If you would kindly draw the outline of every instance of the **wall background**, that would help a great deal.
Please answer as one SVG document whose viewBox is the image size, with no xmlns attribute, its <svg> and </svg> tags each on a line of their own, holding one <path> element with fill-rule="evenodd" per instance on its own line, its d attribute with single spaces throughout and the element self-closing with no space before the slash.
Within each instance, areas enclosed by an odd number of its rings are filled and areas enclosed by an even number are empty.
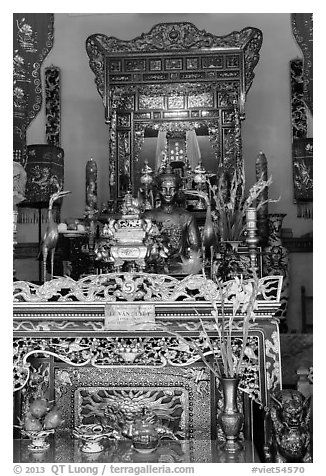
<svg viewBox="0 0 326 476">
<path fill-rule="evenodd" d="M 269 193 L 271 198 L 281 197 L 280 202 L 270 205 L 270 212 L 283 212 L 287 214 L 283 223 L 284 228 L 292 228 L 295 237 L 312 231 L 312 220 L 298 219 L 296 215 L 296 206 L 293 201 L 291 142 L 289 61 L 296 57 L 302 58 L 302 54 L 292 34 L 290 13 L 185 13 L 83 14 L 55 13 L 55 37 L 53 47 L 42 66 L 42 72 L 46 66 L 55 65 L 61 69 L 62 132 L 61 144 L 65 152 L 65 189 L 73 192 L 63 202 L 62 217 L 82 216 L 85 203 L 85 164 L 92 155 L 98 165 L 98 187 L 99 203 L 107 200 L 108 166 L 108 128 L 104 121 L 104 108 L 94 82 L 94 76 L 89 66 L 85 43 L 88 36 L 95 33 L 101 33 L 127 40 L 149 31 L 154 24 L 162 22 L 189 21 L 199 28 L 219 36 L 250 26 L 261 29 L 263 33 L 263 43 L 260 53 L 260 59 L 255 69 L 255 77 L 246 102 L 246 120 L 242 123 L 243 151 L 246 168 L 247 185 L 251 186 L 255 180 L 255 161 L 259 151 L 264 151 L 268 161 L 269 173 L 274 179 Z M 288 320 L 290 327 L 299 329 L 300 302 L 298 293 L 302 284 L 306 286 L 308 294 L 312 294 L 312 253 L 299 253 L 291 255 L 292 280 L 291 285 L 291 298 Z M 43 102 L 42 110 L 27 129 L 27 144 L 45 143 L 45 111 Z M 18 241 L 37 241 L 37 230 L 30 225 L 21 225 L 18 229 Z"/>
</svg>

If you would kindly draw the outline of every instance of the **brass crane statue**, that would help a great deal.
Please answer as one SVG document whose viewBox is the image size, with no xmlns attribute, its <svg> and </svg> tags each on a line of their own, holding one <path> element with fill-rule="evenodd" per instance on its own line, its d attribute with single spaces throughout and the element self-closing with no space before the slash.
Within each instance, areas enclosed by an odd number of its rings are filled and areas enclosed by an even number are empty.
<svg viewBox="0 0 326 476">
<path fill-rule="evenodd" d="M 58 226 L 54 219 L 53 214 L 53 205 L 55 201 L 64 196 L 72 192 L 69 191 L 62 191 L 58 190 L 58 191 L 51 195 L 49 202 L 48 213 L 48 223 L 41 242 L 41 246 L 40 253 L 42 253 L 43 269 L 43 282 L 47 281 L 46 280 L 46 267 L 47 259 L 49 251 L 51 252 L 51 279 L 53 278 L 54 260 L 54 255 L 59 235 Z"/>
</svg>

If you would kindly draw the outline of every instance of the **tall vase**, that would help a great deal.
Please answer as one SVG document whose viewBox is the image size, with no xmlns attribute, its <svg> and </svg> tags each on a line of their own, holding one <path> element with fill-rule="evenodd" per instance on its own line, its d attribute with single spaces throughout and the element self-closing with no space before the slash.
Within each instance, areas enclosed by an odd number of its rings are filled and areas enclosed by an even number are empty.
<svg viewBox="0 0 326 476">
<path fill-rule="evenodd" d="M 225 451 L 233 453 L 242 449 L 242 445 L 238 440 L 240 431 L 244 420 L 243 414 L 239 411 L 237 401 L 238 387 L 240 380 L 239 378 L 221 378 L 220 382 L 223 394 L 223 408 L 218 417 L 218 422 L 222 429 L 226 439 L 226 442 L 223 449 Z"/>
<path fill-rule="evenodd" d="M 286 214 L 279 213 L 268 214 L 269 222 L 269 234 L 267 244 L 263 251 L 263 267 L 264 275 L 279 275 L 283 276 L 283 281 L 280 300 L 282 304 L 275 314 L 280 320 L 280 331 L 286 333 L 287 329 L 286 319 L 289 294 L 289 261 L 288 250 L 283 246 L 281 238 L 282 223 Z"/>
</svg>

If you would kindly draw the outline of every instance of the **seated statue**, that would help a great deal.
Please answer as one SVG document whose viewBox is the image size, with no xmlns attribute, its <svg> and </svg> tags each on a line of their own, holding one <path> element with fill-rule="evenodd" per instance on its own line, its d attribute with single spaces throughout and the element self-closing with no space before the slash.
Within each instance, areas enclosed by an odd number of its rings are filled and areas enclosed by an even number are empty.
<svg viewBox="0 0 326 476">
<path fill-rule="evenodd" d="M 177 175 L 173 173 L 167 168 L 165 172 L 158 175 L 155 180 L 161 203 L 159 207 L 146 211 L 143 216 L 146 220 L 148 217 L 157 228 L 156 238 L 150 247 L 150 260 L 157 265 L 163 265 L 166 271 L 171 272 L 182 273 L 182 261 L 191 259 L 195 255 L 200 253 L 201 247 L 200 233 L 194 216 L 176 203 L 179 190 L 181 186 L 181 178 Z"/>
</svg>

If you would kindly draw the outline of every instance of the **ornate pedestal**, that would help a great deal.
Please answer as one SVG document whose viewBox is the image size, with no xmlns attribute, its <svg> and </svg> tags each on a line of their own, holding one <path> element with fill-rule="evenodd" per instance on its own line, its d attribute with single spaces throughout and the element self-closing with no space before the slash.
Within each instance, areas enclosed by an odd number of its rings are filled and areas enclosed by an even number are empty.
<svg viewBox="0 0 326 476">
<path fill-rule="evenodd" d="M 114 239 L 118 243 L 110 247 L 111 258 L 113 259 L 114 267 L 119 268 L 126 262 L 133 262 L 140 270 L 145 269 L 145 260 L 147 253 L 147 248 L 144 244 L 144 240 L 146 235 L 145 229 L 146 223 L 136 215 L 137 216 L 126 216 L 116 222 L 110 224 L 109 226 L 114 229 Z"/>
</svg>

